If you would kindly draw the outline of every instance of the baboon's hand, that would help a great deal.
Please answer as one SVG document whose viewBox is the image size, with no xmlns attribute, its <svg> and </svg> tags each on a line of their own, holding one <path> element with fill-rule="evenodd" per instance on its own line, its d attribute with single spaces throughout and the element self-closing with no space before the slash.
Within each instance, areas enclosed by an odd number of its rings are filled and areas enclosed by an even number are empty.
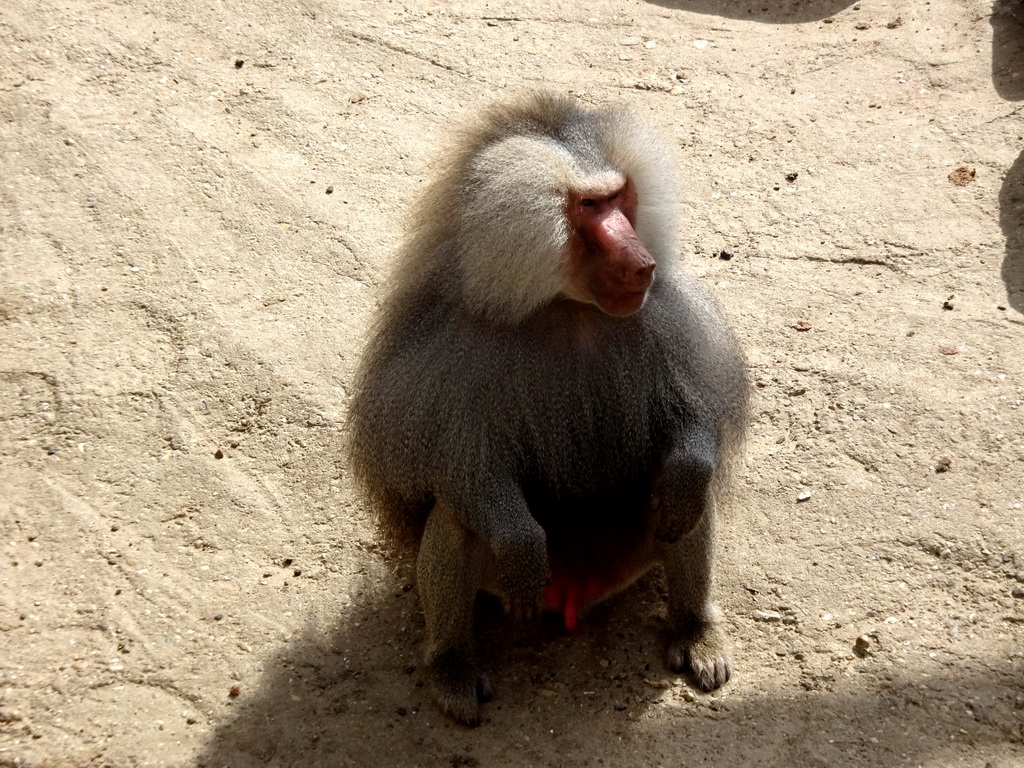
<svg viewBox="0 0 1024 768">
<path fill-rule="evenodd" d="M 506 537 L 495 550 L 498 580 L 506 610 L 517 621 L 531 621 L 538 615 L 543 605 L 543 591 L 549 579 L 549 568 L 547 552 L 546 535 L 542 528 L 532 518 L 513 536 Z"/>
<path fill-rule="evenodd" d="M 657 512 L 655 538 L 660 542 L 674 543 L 692 531 L 700 522 L 711 500 L 711 482 L 715 470 L 716 458 L 714 451 L 700 439 L 704 433 L 698 432 L 691 436 L 669 457 L 660 473 L 659 480 L 651 501 L 651 507 Z"/>
<path fill-rule="evenodd" d="M 667 543 L 674 543 L 692 531 L 700 522 L 704 514 L 706 501 L 702 498 L 698 499 L 690 497 L 675 500 L 671 503 L 659 498 L 655 497 L 652 504 L 657 514 L 657 525 L 655 531 L 656 540 Z"/>
</svg>

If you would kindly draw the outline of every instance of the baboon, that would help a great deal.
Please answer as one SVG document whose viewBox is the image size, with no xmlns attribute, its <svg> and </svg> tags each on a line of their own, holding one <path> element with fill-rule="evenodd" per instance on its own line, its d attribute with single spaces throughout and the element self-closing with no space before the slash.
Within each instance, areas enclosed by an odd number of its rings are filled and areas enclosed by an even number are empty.
<svg viewBox="0 0 1024 768">
<path fill-rule="evenodd" d="M 575 628 L 579 610 L 627 586 L 654 564 L 663 563 L 668 584 L 671 633 L 667 665 L 677 672 L 688 668 L 700 689 L 713 690 L 730 678 L 730 652 L 711 592 L 715 502 L 744 431 L 748 392 L 746 370 L 733 336 L 708 293 L 676 269 L 676 206 L 670 152 L 652 130 L 626 110 L 586 108 L 570 97 L 537 93 L 491 107 L 465 131 L 445 161 L 446 168 L 423 196 L 357 375 L 349 419 L 351 467 L 373 504 L 384 538 L 417 554 L 417 586 L 426 621 L 425 664 L 443 710 L 459 722 L 475 725 L 492 690 L 476 655 L 473 626 L 475 596 L 483 589 L 501 597 L 508 613 L 524 621 L 547 609 L 560 611 L 568 628 Z"/>
</svg>

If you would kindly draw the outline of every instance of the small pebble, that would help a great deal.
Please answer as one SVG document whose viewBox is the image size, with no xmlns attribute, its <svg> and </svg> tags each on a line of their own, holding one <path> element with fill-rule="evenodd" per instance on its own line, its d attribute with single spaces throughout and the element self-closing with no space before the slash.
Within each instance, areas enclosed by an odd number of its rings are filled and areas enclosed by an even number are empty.
<svg viewBox="0 0 1024 768">
<path fill-rule="evenodd" d="M 69 146 L 74 146 L 75 142 L 73 138 L 68 137 L 64 139 L 64 143 Z"/>
<path fill-rule="evenodd" d="M 768 611 L 756 610 L 751 613 L 751 616 L 754 620 L 762 622 L 771 623 L 779 622 L 783 619 L 781 613 L 773 611 Z"/>
<path fill-rule="evenodd" d="M 723 249 L 718 255 L 719 259 L 724 261 L 728 261 L 733 258 L 733 254 Z"/>
<path fill-rule="evenodd" d="M 1012 589 L 1011 594 L 1014 598 L 1018 598 L 1019 599 L 1024 598 L 1024 587 L 1018 586 Z"/>
<path fill-rule="evenodd" d="M 245 63 L 243 59 L 237 59 L 234 61 L 234 65 L 236 69 L 239 69 L 243 67 Z"/>
<path fill-rule="evenodd" d="M 627 46 L 633 46 L 641 44 L 643 42 L 641 38 L 637 37 L 626 37 L 619 41 L 618 45 Z"/>
<path fill-rule="evenodd" d="M 809 500 L 812 496 L 812 492 L 808 490 L 800 493 L 797 497 L 797 502 L 803 502 Z"/>
</svg>

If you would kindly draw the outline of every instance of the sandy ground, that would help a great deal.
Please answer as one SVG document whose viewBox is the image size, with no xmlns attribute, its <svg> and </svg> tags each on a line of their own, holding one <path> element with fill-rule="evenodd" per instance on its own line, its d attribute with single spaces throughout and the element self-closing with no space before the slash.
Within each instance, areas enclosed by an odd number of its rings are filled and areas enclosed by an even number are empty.
<svg viewBox="0 0 1024 768">
<path fill-rule="evenodd" d="M 675 0 L 569 5 L 540 0 L 512 8 L 476 0 L 441 6 L 428 2 L 4 0 L 0 13 L 0 766 L 1024 766 L 1024 2 L 1016 0 Z M 663 585 L 657 574 L 588 616 L 581 632 L 516 631 L 484 611 L 498 694 L 477 731 L 448 724 L 423 686 L 418 650 L 423 628 L 409 566 L 383 561 L 364 504 L 352 489 L 341 449 L 349 383 L 409 210 L 452 123 L 503 92 L 541 85 L 596 103 L 624 102 L 657 124 L 674 145 L 683 176 L 681 258 L 718 296 L 745 346 L 755 385 L 750 442 L 720 540 L 719 595 L 735 645 L 736 677 L 716 695 L 700 695 L 662 666 Z"/>
</svg>

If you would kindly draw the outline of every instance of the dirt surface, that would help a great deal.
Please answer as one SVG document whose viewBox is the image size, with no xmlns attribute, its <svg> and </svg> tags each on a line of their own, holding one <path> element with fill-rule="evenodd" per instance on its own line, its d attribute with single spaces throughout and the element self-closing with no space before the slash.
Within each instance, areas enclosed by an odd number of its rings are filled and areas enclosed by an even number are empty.
<svg viewBox="0 0 1024 768">
<path fill-rule="evenodd" d="M 1020 0 L 679 0 L 571 5 L 539 0 L 511 8 L 475 1 L 443 6 L 420 2 L 4 0 L 0 23 L 0 766 L 71 766 L 1019 766 L 1024 762 L 1024 6 Z M 663 667 L 663 586 L 658 574 L 588 615 L 579 634 L 512 631 L 493 610 L 484 612 L 498 694 L 477 731 L 446 723 L 423 685 L 418 653 L 422 625 L 409 567 L 384 562 L 341 454 L 348 385 L 409 210 L 452 123 L 505 91 L 541 85 L 595 103 L 624 102 L 657 124 L 672 142 L 683 176 L 681 258 L 718 296 L 743 342 L 756 386 L 746 461 L 720 535 L 719 596 L 735 644 L 736 676 L 720 693 L 702 696 Z"/>
</svg>

